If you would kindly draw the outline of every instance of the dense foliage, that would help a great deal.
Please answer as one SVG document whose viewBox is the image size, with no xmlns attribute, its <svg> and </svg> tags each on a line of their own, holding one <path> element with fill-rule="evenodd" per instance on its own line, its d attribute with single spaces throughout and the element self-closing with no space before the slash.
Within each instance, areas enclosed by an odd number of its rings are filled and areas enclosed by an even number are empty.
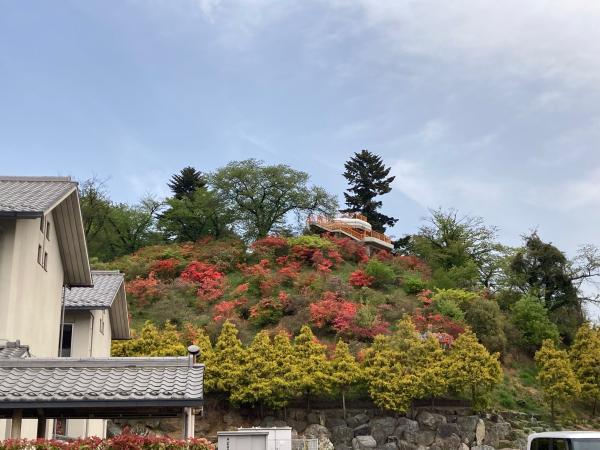
<svg viewBox="0 0 600 450">
<path fill-rule="evenodd" d="M 522 379 L 539 404 L 543 396 L 552 411 L 568 397 L 594 412 L 600 393 L 600 341 L 596 328 L 585 324 L 584 303 L 595 299 L 591 283 L 600 273 L 600 256 L 595 246 L 584 246 L 572 260 L 536 232 L 524 236 L 521 248 L 510 248 L 498 242 L 498 230 L 478 217 L 462 215 L 456 210 L 434 209 L 416 233 L 396 241 L 394 253 L 369 251 L 358 241 L 343 236 L 300 234 L 291 219 L 317 211 L 328 214 L 336 207 L 332 196 L 308 183 L 308 175 L 283 165 L 268 165 L 256 160 L 233 162 L 213 173 L 203 174 L 189 167 L 172 177 L 173 196 L 160 203 L 148 198 L 137 206 L 119 205 L 109 200 L 101 183 L 93 180 L 81 186 L 82 210 L 94 266 L 124 271 L 135 339 L 113 344 L 114 355 L 180 355 L 191 341 L 200 345 L 206 366 L 206 389 L 227 396 L 232 404 L 278 409 L 295 400 L 309 403 L 313 397 L 336 397 L 344 404 L 350 399 L 369 396 L 379 407 L 405 412 L 414 399 L 445 396 L 468 399 L 481 409 L 498 400 L 504 405 L 519 404 L 505 392 L 514 384 L 515 371 L 530 370 Z M 377 156 L 360 154 L 349 161 L 349 209 L 371 216 L 375 229 L 392 224 L 394 219 L 380 214 L 378 196 L 388 191 L 393 177 Z M 365 185 L 362 172 L 377 174 Z M 573 376 L 576 382 L 557 385 L 559 379 L 569 380 Z M 537 353 L 538 371 L 531 358 Z"/>
</svg>

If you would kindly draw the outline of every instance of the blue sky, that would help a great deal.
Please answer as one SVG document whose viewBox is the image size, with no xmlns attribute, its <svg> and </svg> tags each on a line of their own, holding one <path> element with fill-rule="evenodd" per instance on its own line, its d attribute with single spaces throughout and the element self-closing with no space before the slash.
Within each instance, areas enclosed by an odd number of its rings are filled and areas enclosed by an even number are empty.
<svg viewBox="0 0 600 450">
<path fill-rule="evenodd" d="M 187 164 L 208 172 L 232 160 L 253 157 L 273 163 L 282 162 L 311 173 L 312 181 L 341 196 L 344 189 L 343 162 L 355 151 L 366 148 L 383 156 L 397 177 L 392 193 L 384 198 L 385 211 L 400 219 L 392 233 L 398 236 L 414 231 L 429 207 L 454 207 L 499 226 L 503 241 L 517 245 L 520 235 L 538 227 L 541 236 L 571 253 L 582 243 L 600 243 L 600 150 L 600 3 L 588 1 L 444 1 L 312 0 L 297 2 L 278 0 L 151 0 L 24 2 L 0 0 L 0 173 L 15 175 L 70 175 L 81 180 L 94 175 L 105 178 L 112 198 L 132 203 L 146 193 L 164 197 L 169 176 Z"/>
</svg>

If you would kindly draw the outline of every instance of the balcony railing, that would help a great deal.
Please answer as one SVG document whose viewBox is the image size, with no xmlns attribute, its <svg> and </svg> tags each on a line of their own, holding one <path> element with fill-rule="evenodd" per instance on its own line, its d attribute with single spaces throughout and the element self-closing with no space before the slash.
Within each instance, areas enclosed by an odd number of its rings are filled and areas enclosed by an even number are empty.
<svg viewBox="0 0 600 450">
<path fill-rule="evenodd" d="M 356 229 L 342 223 L 333 221 L 327 217 L 319 216 L 310 216 L 307 221 L 309 225 L 314 224 L 320 226 L 320 227 L 332 232 L 336 231 L 343 232 L 352 236 L 358 240 L 363 240 L 367 237 L 371 237 L 390 244 L 392 243 L 391 239 L 387 236 L 381 233 L 375 231 Z"/>
</svg>

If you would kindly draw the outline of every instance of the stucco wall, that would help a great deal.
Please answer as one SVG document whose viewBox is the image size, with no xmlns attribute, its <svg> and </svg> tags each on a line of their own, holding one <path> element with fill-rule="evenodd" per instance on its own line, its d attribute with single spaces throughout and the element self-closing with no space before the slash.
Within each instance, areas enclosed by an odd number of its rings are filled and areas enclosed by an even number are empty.
<svg viewBox="0 0 600 450">
<path fill-rule="evenodd" d="M 46 240 L 40 229 L 40 219 L 26 219 L 7 221 L 2 221 L 0 235 L 0 312 L 0 339 L 19 340 L 30 347 L 30 352 L 36 357 L 52 357 L 58 355 L 59 332 L 63 278 L 63 269 L 52 214 L 47 218 L 51 224 L 50 229 L 50 239 Z M 47 271 L 37 262 L 38 245 L 42 245 L 48 256 Z"/>
<path fill-rule="evenodd" d="M 59 333 L 63 278 L 63 269 L 53 219 L 51 213 L 46 219 L 51 223 L 49 241 L 40 230 L 40 219 L 0 220 L 0 338 L 13 341 L 19 339 L 22 343 L 30 346 L 30 352 L 37 357 L 54 357 L 58 355 Z M 36 437 L 37 420 L 22 420 L 22 437 Z M 47 272 L 37 261 L 39 244 L 48 254 Z M 0 437 L 9 437 L 10 421 L 0 420 Z M 51 428 L 52 421 L 48 421 L 48 432 Z"/>
<path fill-rule="evenodd" d="M 73 324 L 73 332 L 71 356 L 80 358 L 89 357 L 110 357 L 111 332 L 109 312 L 106 310 L 94 310 L 92 311 L 70 311 L 65 314 L 65 323 L 69 323 Z M 67 435 L 74 438 L 94 436 L 105 437 L 106 431 L 106 421 L 101 419 L 69 419 L 67 422 Z"/>
</svg>

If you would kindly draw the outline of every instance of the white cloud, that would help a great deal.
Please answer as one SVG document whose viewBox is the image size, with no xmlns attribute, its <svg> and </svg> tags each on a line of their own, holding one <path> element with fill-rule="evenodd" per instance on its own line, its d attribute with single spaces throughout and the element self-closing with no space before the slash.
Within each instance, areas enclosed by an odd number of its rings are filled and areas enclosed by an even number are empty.
<svg viewBox="0 0 600 450">
<path fill-rule="evenodd" d="M 430 0 L 419 1 L 385 2 L 377 0 L 360 0 L 358 14 L 364 16 L 367 27 L 383 31 L 388 46 L 407 54 L 420 55 L 454 63 L 462 70 L 483 69 L 491 73 L 521 77 L 547 79 L 559 79 L 571 86 L 580 86 L 600 82 L 600 29 L 597 25 L 600 20 L 600 3 L 586 0 L 532 0 L 525 2 L 514 0 L 497 1 L 491 0 L 441 2 Z M 336 7 L 348 10 L 348 3 L 335 1 Z"/>
</svg>

